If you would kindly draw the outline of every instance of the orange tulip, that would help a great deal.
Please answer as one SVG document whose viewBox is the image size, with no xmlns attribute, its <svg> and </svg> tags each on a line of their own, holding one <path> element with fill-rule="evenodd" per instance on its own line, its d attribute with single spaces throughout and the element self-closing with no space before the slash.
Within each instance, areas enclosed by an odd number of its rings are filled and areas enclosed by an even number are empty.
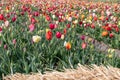
<svg viewBox="0 0 120 80">
<path fill-rule="evenodd" d="M 67 42 L 65 46 L 67 50 L 70 50 L 71 49 L 71 45 L 70 42 Z"/>
<path fill-rule="evenodd" d="M 104 20 L 104 16 L 102 16 L 98 19 L 103 20 Z"/>
<path fill-rule="evenodd" d="M 108 35 L 108 32 L 107 31 L 103 31 L 102 34 L 103 37 Z"/>
</svg>

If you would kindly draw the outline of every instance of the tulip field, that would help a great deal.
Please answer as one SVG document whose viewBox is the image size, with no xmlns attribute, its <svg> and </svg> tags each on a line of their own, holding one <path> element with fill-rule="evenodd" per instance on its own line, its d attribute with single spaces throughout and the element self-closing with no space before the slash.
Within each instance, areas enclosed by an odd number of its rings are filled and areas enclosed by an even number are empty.
<svg viewBox="0 0 120 80">
<path fill-rule="evenodd" d="M 0 78 L 4 75 L 19 73 L 23 73 L 38 72 L 44 73 L 45 71 L 49 71 L 54 70 L 63 71 L 64 68 L 76 68 L 78 64 L 79 63 L 83 65 L 89 65 L 93 64 L 100 65 L 111 65 L 111 66 L 120 68 L 120 4 L 118 1 L 117 3 L 113 2 L 94 2 L 82 0 L 26 0 L 9 0 L 9 2 L 1 2 L 0 5 Z M 106 49 L 104 45 L 108 45 Z M 96 45 L 96 40 L 99 44 Z M 98 46 L 102 44 L 105 44 L 101 46 Z"/>
</svg>

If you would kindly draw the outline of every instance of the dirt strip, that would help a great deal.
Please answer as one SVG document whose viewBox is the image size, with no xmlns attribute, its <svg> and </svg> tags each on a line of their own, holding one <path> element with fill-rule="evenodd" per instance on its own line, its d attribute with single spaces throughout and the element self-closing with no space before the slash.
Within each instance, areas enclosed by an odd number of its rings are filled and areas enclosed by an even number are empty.
<svg viewBox="0 0 120 80">
<path fill-rule="evenodd" d="M 4 79 L 2 80 L 120 80 L 120 69 L 111 67 L 112 66 L 104 67 L 105 66 L 100 66 L 92 65 L 91 67 L 89 66 L 90 67 L 86 66 L 86 67 L 79 64 L 78 68 L 76 69 L 66 69 L 65 72 L 60 72 L 56 71 L 50 72 L 46 72 L 46 74 L 36 73 L 37 74 L 33 74 L 29 75 L 31 74 L 26 75 L 18 73 L 14 74 L 15 75 L 10 75 L 2 78 Z"/>
<path fill-rule="evenodd" d="M 90 43 L 94 45 L 95 49 L 103 52 L 107 54 L 111 53 L 115 53 L 115 56 L 120 57 L 120 50 L 119 49 L 115 49 L 108 46 L 108 45 L 101 41 L 101 42 L 91 37 L 84 35 L 85 37 L 85 41 L 88 43 Z M 77 35 L 81 37 L 83 35 L 78 34 Z"/>
</svg>

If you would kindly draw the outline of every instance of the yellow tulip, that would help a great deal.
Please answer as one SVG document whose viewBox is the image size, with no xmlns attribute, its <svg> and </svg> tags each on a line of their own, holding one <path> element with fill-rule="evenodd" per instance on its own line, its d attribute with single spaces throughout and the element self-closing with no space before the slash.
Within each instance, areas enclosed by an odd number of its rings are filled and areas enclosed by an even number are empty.
<svg viewBox="0 0 120 80">
<path fill-rule="evenodd" d="M 46 32 L 50 31 L 50 29 L 46 29 Z"/>
<path fill-rule="evenodd" d="M 108 54 L 108 57 L 111 58 L 113 57 L 113 54 Z"/>
</svg>

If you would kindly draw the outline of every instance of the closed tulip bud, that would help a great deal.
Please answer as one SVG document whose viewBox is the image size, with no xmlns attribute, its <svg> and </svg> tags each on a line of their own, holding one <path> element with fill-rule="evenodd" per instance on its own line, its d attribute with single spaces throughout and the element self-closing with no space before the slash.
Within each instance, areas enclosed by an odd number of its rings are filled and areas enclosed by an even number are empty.
<svg viewBox="0 0 120 80">
<path fill-rule="evenodd" d="M 72 17 L 69 17 L 68 20 L 69 21 L 71 22 L 72 21 Z"/>
<path fill-rule="evenodd" d="M 62 34 L 61 37 L 62 41 L 64 38 L 64 34 Z"/>
<path fill-rule="evenodd" d="M 77 24 L 78 22 L 78 20 L 73 21 L 74 24 Z"/>
<path fill-rule="evenodd" d="M 70 50 L 71 48 L 71 43 L 69 42 L 65 42 L 64 44 L 67 50 Z"/>
<path fill-rule="evenodd" d="M 46 36 L 45 34 L 47 40 L 51 40 L 52 38 L 52 32 L 50 30 L 46 32 Z"/>
<path fill-rule="evenodd" d="M 52 18 L 55 19 L 55 15 L 52 15 Z"/>
<path fill-rule="evenodd" d="M 15 44 L 16 44 L 16 39 L 13 39 L 12 43 Z"/>
<path fill-rule="evenodd" d="M 4 23 L 7 28 L 9 25 L 9 21 L 5 21 L 5 23 Z"/>
<path fill-rule="evenodd" d="M 84 49 L 88 46 L 87 45 L 84 41 L 82 44 L 82 49 Z"/>
<path fill-rule="evenodd" d="M 34 31 L 35 27 L 34 24 L 30 24 L 29 26 L 29 30 L 30 32 Z"/>
<path fill-rule="evenodd" d="M 17 17 L 14 16 L 12 19 L 12 22 L 15 22 L 17 18 Z"/>
<path fill-rule="evenodd" d="M 4 15 L 2 14 L 0 14 L 0 20 L 4 20 Z"/>
<path fill-rule="evenodd" d="M 7 49 L 7 44 L 5 44 L 4 47 L 4 49 Z"/>
<path fill-rule="evenodd" d="M 2 27 L 0 27 L 0 34 L 2 31 Z"/>
<path fill-rule="evenodd" d="M 62 35 L 60 32 L 56 32 L 56 36 L 57 38 L 61 38 L 61 34 Z"/>
<path fill-rule="evenodd" d="M 80 37 L 81 40 L 85 40 L 85 36 L 83 35 L 81 36 Z"/>
<path fill-rule="evenodd" d="M 49 27 L 52 31 L 55 27 L 55 24 L 50 23 L 49 26 Z"/>
<path fill-rule="evenodd" d="M 111 32 L 109 35 L 110 38 L 113 38 L 114 36 L 113 32 L 112 34 Z"/>
</svg>

